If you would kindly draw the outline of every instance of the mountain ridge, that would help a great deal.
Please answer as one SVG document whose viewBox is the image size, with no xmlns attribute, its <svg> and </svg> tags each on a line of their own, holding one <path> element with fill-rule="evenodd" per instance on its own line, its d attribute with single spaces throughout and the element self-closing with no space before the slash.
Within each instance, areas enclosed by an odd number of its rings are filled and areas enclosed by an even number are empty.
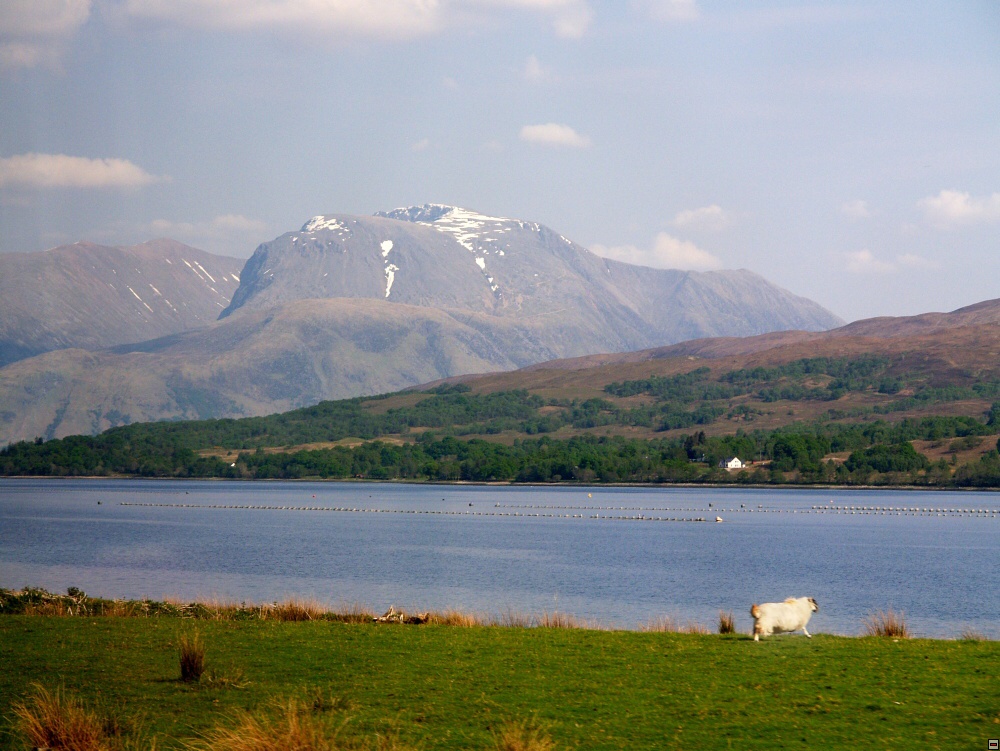
<svg viewBox="0 0 1000 751">
<path fill-rule="evenodd" d="M 240 259 L 219 256 L 164 238 L 132 246 L 107 246 L 84 242 L 37 252 L 0 254 L 0 366 L 55 349 L 72 348 L 96 349 L 145 340 L 198 327 L 215 320 L 239 285 Z"/>
</svg>

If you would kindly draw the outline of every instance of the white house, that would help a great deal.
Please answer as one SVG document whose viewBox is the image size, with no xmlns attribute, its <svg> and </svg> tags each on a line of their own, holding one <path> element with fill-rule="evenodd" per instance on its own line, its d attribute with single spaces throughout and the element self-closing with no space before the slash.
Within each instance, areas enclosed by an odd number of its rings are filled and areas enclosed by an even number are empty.
<svg viewBox="0 0 1000 751">
<path fill-rule="evenodd" d="M 736 456 L 720 461 L 719 465 L 721 468 L 732 469 L 741 469 L 744 467 L 744 463 Z"/>
</svg>

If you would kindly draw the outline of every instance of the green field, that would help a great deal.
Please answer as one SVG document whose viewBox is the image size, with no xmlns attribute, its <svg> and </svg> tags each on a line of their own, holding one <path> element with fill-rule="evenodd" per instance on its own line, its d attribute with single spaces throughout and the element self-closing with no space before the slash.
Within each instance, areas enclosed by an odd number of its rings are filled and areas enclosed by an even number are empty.
<svg viewBox="0 0 1000 751">
<path fill-rule="evenodd" d="M 0 617 L 0 699 L 4 748 L 24 748 L 11 725 L 12 706 L 30 694 L 34 683 L 73 694 L 123 728 L 139 723 L 160 749 L 175 748 L 217 726 L 232 726 L 239 710 L 267 714 L 277 700 L 300 699 L 311 714 L 328 716 L 334 726 L 349 718 L 344 735 L 354 739 L 395 738 L 396 747 L 426 749 L 492 749 L 504 723 L 530 720 L 543 727 L 557 748 L 602 749 L 755 749 L 798 748 L 986 749 L 987 739 L 1000 737 L 1000 642 L 783 636 L 755 643 L 746 635 L 710 635 L 547 628 L 416 626 L 302 622 L 198 620 L 179 618 L 52 617 L 11 615 Z M 187 684 L 179 681 L 178 639 L 196 630 L 205 642 L 208 680 Z"/>
</svg>

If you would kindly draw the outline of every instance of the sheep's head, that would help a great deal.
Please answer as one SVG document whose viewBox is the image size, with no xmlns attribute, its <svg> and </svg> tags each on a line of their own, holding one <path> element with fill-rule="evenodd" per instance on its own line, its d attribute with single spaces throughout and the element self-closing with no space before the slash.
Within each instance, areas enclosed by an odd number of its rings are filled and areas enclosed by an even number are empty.
<svg viewBox="0 0 1000 751">
<path fill-rule="evenodd" d="M 807 600 L 809 604 L 812 611 L 818 613 L 819 607 L 815 599 L 810 596 Z"/>
</svg>

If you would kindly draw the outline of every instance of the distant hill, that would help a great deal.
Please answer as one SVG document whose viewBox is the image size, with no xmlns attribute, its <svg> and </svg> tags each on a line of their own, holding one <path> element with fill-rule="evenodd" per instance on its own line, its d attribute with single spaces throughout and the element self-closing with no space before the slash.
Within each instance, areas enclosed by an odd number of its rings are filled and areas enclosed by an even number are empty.
<svg viewBox="0 0 1000 751">
<path fill-rule="evenodd" d="M 0 445 L 23 437 L 57 437 L 81 433 L 95 433 L 117 425 L 145 421 L 268 414 L 327 399 L 393 391 L 457 373 L 511 369 L 544 355 L 542 347 L 530 348 L 530 330 L 482 314 L 451 313 L 430 308 L 368 300 L 303 300 L 259 311 L 249 310 L 202 328 L 156 340 L 96 352 L 74 349 L 52 352 L 0 368 Z M 511 360 L 502 344 L 512 341 L 519 343 L 521 361 Z"/>
<path fill-rule="evenodd" d="M 679 482 L 1000 487 L 1000 323 L 994 322 L 1000 300 L 949 313 L 866 321 L 821 334 L 790 333 L 692 342 L 644 352 L 552 362 L 513 371 L 448 379 L 395 393 L 319 403 L 280 414 L 243 419 L 134 424 L 96 436 L 38 443 L 19 443 L 0 451 L 0 474 L 81 474 L 253 478 L 340 478 L 546 482 Z M 212 328 L 215 337 L 243 336 L 247 343 L 287 339 L 303 333 L 302 320 L 315 323 L 319 349 L 346 344 L 326 341 L 315 306 L 329 306 L 328 319 L 344 317 L 347 331 L 354 330 L 359 305 L 369 323 L 368 336 L 351 341 L 346 361 L 297 358 L 294 342 L 275 360 L 266 346 L 258 350 L 270 360 L 239 362 L 221 356 L 209 360 L 207 374 L 166 370 L 156 354 L 123 347 L 116 362 L 81 361 L 80 368 L 113 380 L 118 373 L 170 374 L 164 393 L 193 407 L 248 392 L 248 374 L 260 398 L 277 398 L 290 370 L 316 376 L 381 365 L 384 354 L 405 352 L 415 364 L 426 354 L 454 357 L 455 352 L 433 348 L 431 332 L 454 344 L 470 330 L 425 317 L 426 309 L 403 305 L 426 338 L 414 338 L 412 328 L 378 316 L 389 307 L 381 301 L 310 300 L 234 316 Z M 192 346 L 206 346 L 202 331 L 176 336 L 157 349 L 176 355 Z M 731 474 L 718 463 L 734 455 L 751 462 L 747 470 Z M 60 419 L 87 419 L 70 400 Z M 483 345 L 474 334 L 462 347 Z M 71 389 L 85 389 L 86 378 Z"/>
<path fill-rule="evenodd" d="M 811 353 L 821 356 L 886 348 L 896 350 L 922 346 L 920 336 L 948 347 L 949 336 L 930 336 L 938 333 L 963 329 L 962 335 L 951 334 L 957 358 L 990 362 L 990 358 L 1000 357 L 1000 350 L 964 340 L 966 336 L 975 338 L 975 332 L 992 332 L 991 326 L 1000 325 L 1000 299 L 982 302 L 945 313 L 937 312 L 901 317 L 880 317 L 861 320 L 823 332 L 783 331 L 748 337 L 718 337 L 690 340 L 667 346 L 627 352 L 609 353 L 550 361 L 529 366 L 524 370 L 583 370 L 599 366 L 690 358 L 716 359 L 745 357 L 761 353 L 754 361 L 776 361 L 807 356 Z M 896 343 L 874 342 L 869 340 L 896 339 Z"/>
<path fill-rule="evenodd" d="M 196 328 L 216 320 L 237 289 L 243 260 L 215 255 L 169 240 L 157 240 L 130 247 L 111 247 L 82 242 L 41 252 L 0 254 L 0 366 L 53 350 L 72 348 L 95 349 L 147 340 Z"/>
</svg>

